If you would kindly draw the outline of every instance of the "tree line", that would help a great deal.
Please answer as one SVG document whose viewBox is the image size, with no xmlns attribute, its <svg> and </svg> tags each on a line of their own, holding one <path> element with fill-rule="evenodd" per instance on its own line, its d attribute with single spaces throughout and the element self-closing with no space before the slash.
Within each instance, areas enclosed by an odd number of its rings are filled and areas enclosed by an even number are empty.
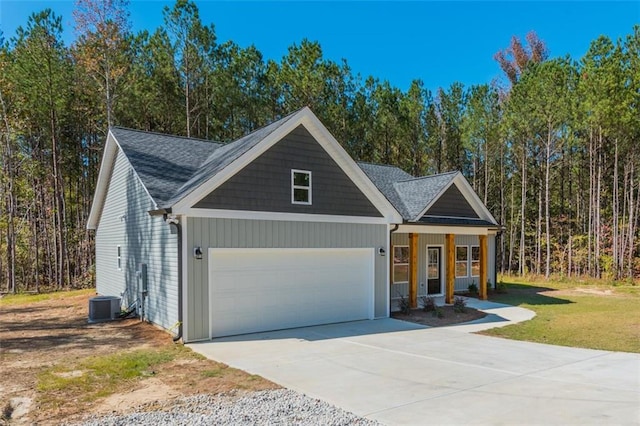
<svg viewBox="0 0 640 426">
<path fill-rule="evenodd" d="M 164 24 L 154 31 L 131 32 L 127 0 L 77 0 L 74 15 L 76 41 L 65 46 L 61 18 L 48 9 L 34 13 L 12 36 L 0 38 L 0 196 L 0 271 L 4 282 L 1 291 L 23 291 L 91 285 L 94 259 L 93 235 L 85 229 L 108 127 L 114 125 L 225 142 L 235 139 L 304 106 L 309 106 L 356 160 L 397 165 L 415 176 L 460 169 L 504 229 L 499 240 L 499 269 L 509 273 L 634 279 L 640 276 L 640 113 L 640 26 L 633 27 L 629 35 L 617 41 L 601 35 L 582 58 L 549 58 L 544 42 L 531 32 L 523 41 L 516 37 L 494 56 L 504 72 L 504 81 L 466 87 L 459 82 L 431 91 L 416 79 L 405 92 L 376 77 L 354 74 L 345 60 L 337 62 L 324 58 L 320 43 L 304 39 L 291 45 L 281 61 L 265 60 L 256 46 L 242 47 L 231 41 L 218 41 L 213 24 L 203 22 L 194 1 L 180 0 L 164 10 Z"/>
</svg>

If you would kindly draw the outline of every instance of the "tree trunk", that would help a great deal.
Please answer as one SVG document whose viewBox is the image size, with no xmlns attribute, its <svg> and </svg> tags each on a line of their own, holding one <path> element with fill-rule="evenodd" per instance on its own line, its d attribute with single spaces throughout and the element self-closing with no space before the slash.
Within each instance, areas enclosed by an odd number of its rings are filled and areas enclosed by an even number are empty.
<svg viewBox="0 0 640 426">
<path fill-rule="evenodd" d="M 522 161 L 521 186 L 521 214 L 520 221 L 521 219 L 520 234 L 520 245 L 519 249 L 520 253 L 519 264 L 519 273 L 522 277 L 525 273 L 525 233 L 526 211 L 527 176 L 526 163 L 526 143 L 523 143 Z"/>
<path fill-rule="evenodd" d="M 0 105 L 2 109 L 2 115 L 4 127 L 3 133 L 5 142 L 3 159 L 4 173 L 6 181 L 6 186 L 4 186 L 4 196 L 7 225 L 6 233 L 7 257 L 7 269 L 6 273 L 7 285 L 7 290 L 12 293 L 16 293 L 16 276 L 15 272 L 16 264 L 16 248 L 15 225 L 16 208 L 17 204 L 15 186 L 15 171 L 13 146 L 11 138 L 11 127 L 7 115 L 7 111 L 2 92 L 0 90 Z"/>
<path fill-rule="evenodd" d="M 618 237 L 619 213 L 618 190 L 618 139 L 615 137 L 614 146 L 614 165 L 613 188 L 612 204 L 613 224 L 612 234 L 613 254 L 612 252 L 613 260 L 613 276 L 614 280 L 617 280 L 619 276 L 619 265 L 618 246 L 619 242 Z"/>
<path fill-rule="evenodd" d="M 545 173 L 545 211 L 546 251 L 545 274 L 545 278 L 549 279 L 550 273 L 551 246 L 550 239 L 550 210 L 549 206 L 550 202 L 550 192 L 549 188 L 550 184 L 550 169 L 551 153 L 552 131 L 551 123 L 549 123 L 547 139 Z"/>
</svg>

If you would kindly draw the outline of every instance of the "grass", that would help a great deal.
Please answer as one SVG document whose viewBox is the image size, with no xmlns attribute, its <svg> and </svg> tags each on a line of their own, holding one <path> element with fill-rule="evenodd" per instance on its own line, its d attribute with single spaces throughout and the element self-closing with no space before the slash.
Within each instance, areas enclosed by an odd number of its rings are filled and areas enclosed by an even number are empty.
<svg viewBox="0 0 640 426">
<path fill-rule="evenodd" d="M 507 294 L 492 294 L 489 300 L 522 307 L 535 311 L 537 315 L 532 320 L 522 323 L 484 331 L 483 334 L 521 340 L 565 346 L 640 353 L 640 288 L 631 284 L 613 286 L 603 281 L 557 280 L 544 281 L 532 279 L 514 279 L 509 276 L 507 284 Z M 610 291 L 609 295 L 593 293 Z"/>
<path fill-rule="evenodd" d="M 84 289 L 80 290 L 62 291 L 48 293 L 28 293 L 6 294 L 0 298 L 0 306 L 15 306 L 50 300 L 57 300 L 64 299 L 76 296 L 80 296 L 92 294 L 95 294 L 95 289 Z"/>
<path fill-rule="evenodd" d="M 180 346 L 175 347 L 159 350 L 144 349 L 140 350 L 119 352 L 103 356 L 95 356 L 86 358 L 73 365 L 56 366 L 43 371 L 38 377 L 37 390 L 39 394 L 39 401 L 45 405 L 57 406 L 72 395 L 83 402 L 90 402 L 113 393 L 119 389 L 127 388 L 135 378 L 153 375 L 153 367 L 174 360 L 183 351 L 189 350 Z"/>
</svg>

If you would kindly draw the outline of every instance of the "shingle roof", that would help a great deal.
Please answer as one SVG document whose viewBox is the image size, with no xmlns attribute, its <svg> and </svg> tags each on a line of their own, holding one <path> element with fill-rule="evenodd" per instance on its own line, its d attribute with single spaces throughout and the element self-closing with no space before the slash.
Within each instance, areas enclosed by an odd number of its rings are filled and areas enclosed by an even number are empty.
<svg viewBox="0 0 640 426">
<path fill-rule="evenodd" d="M 418 221 L 419 216 L 432 201 L 446 188 L 459 172 L 451 172 L 423 177 L 416 178 L 398 168 L 393 166 L 364 163 L 358 163 L 359 166 L 398 211 L 406 221 Z"/>
<path fill-rule="evenodd" d="M 233 142 L 225 144 L 191 138 L 173 136 L 115 127 L 110 130 L 118 144 L 122 149 L 158 208 L 169 208 L 228 166 L 298 114 L 295 112 L 271 124 L 257 130 Z M 442 218 L 420 217 L 421 213 L 449 186 L 460 172 L 452 172 L 416 178 L 397 167 L 367 163 L 357 163 L 360 168 L 400 214 L 404 220 L 419 223 L 444 223 Z M 458 222 L 446 224 L 473 225 L 486 225 L 491 223 L 484 221 L 463 222 L 467 219 L 456 219 Z"/>
<path fill-rule="evenodd" d="M 252 148 L 274 131 L 289 121 L 298 112 L 295 112 L 277 121 L 259 129 L 235 141 L 229 143 L 221 147 L 212 153 L 195 173 L 192 174 L 189 180 L 185 182 L 174 194 L 172 198 L 162 207 L 169 207 L 215 175 L 243 154 Z"/>
<path fill-rule="evenodd" d="M 161 205 L 172 197 L 177 191 L 201 166 L 204 161 L 214 152 L 222 146 L 222 144 L 203 140 L 128 129 L 119 127 L 112 127 L 110 130 L 149 193 L 157 205 Z"/>
<path fill-rule="evenodd" d="M 394 185 L 395 182 L 401 181 L 409 179 L 413 179 L 413 176 L 394 166 L 374 164 L 369 163 L 359 162 L 358 165 L 379 190 L 405 219 L 408 214 L 401 197 Z"/>
<path fill-rule="evenodd" d="M 223 169 L 293 117 L 297 112 L 257 130 L 233 142 L 225 144 L 204 140 L 129 129 L 118 127 L 111 127 L 111 132 L 122 149 L 158 208 L 168 208 Z"/>
</svg>

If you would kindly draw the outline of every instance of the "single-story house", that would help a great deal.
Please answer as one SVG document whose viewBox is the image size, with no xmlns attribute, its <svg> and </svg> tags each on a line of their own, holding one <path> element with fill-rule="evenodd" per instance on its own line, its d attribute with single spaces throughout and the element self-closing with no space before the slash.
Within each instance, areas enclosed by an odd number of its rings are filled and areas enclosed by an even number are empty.
<svg viewBox="0 0 640 426">
<path fill-rule="evenodd" d="M 443 296 L 451 304 L 455 291 L 465 291 L 472 282 L 478 286 L 481 298 L 486 298 L 487 284 L 495 284 L 495 237 L 500 227 L 460 172 L 454 172 L 416 178 L 393 166 L 356 163 L 307 107 L 228 144 L 113 127 L 109 130 L 87 228 L 95 230 L 97 293 L 122 297 L 124 306 L 136 303 L 141 317 L 177 334 L 188 342 L 223 336 L 337 322 L 388 317 L 401 296 L 417 307 L 423 295 Z"/>
</svg>

